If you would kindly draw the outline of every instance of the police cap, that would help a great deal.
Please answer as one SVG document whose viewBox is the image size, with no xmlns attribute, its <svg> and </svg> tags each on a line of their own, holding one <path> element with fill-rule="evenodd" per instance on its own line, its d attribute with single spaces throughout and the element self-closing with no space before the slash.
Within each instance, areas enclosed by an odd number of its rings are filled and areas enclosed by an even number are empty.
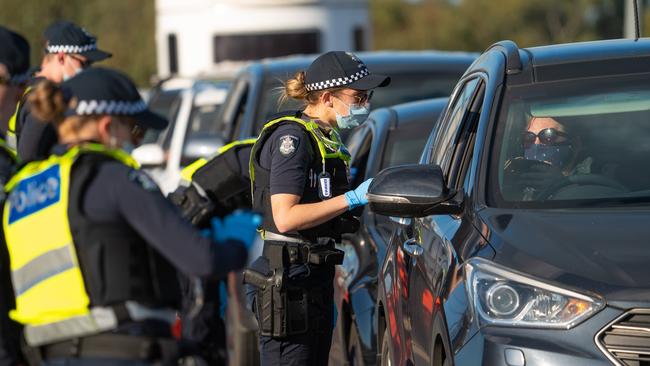
<svg viewBox="0 0 650 366">
<path fill-rule="evenodd" d="M 83 28 L 69 21 L 57 21 L 48 26 L 43 35 L 46 41 L 45 52 L 50 53 L 78 54 L 87 58 L 91 63 L 100 61 L 112 57 L 112 54 L 98 49 L 96 43 L 96 37 L 92 35 Z"/>
<path fill-rule="evenodd" d="M 28 43 L 24 37 L 0 25 L 0 64 L 3 64 L 7 68 L 8 72 L 9 81 L 13 83 L 20 83 L 26 81 L 29 74 L 29 70 L 30 48 Z"/>
<path fill-rule="evenodd" d="M 101 114 L 130 117 L 135 119 L 140 126 L 158 130 L 163 129 L 168 125 L 168 121 L 163 117 L 149 110 L 146 103 L 142 99 L 136 87 L 128 76 L 114 69 L 98 67 L 86 69 L 62 84 L 63 91 L 69 99 L 76 98 L 76 105 L 66 114 L 71 115 L 90 115 Z"/>
<path fill-rule="evenodd" d="M 306 71 L 305 80 L 307 91 L 314 91 L 332 88 L 344 87 L 359 90 L 369 90 L 374 88 L 387 86 L 390 82 L 390 77 L 383 75 L 372 74 L 361 60 L 353 53 L 341 51 L 331 51 L 322 55 L 315 59 Z"/>
</svg>

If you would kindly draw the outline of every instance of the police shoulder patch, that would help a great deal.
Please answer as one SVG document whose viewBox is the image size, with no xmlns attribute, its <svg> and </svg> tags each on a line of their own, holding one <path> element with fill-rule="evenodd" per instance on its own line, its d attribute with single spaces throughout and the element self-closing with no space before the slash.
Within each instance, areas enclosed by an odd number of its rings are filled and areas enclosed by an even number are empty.
<svg viewBox="0 0 650 366">
<path fill-rule="evenodd" d="M 297 136 L 291 135 L 285 135 L 279 138 L 280 143 L 279 150 L 283 156 L 288 157 L 294 154 L 298 146 L 299 140 Z"/>
<path fill-rule="evenodd" d="M 140 170 L 133 169 L 129 173 L 129 180 L 133 181 L 139 185 L 147 191 L 159 191 L 159 187 L 151 177 L 146 173 Z"/>
</svg>

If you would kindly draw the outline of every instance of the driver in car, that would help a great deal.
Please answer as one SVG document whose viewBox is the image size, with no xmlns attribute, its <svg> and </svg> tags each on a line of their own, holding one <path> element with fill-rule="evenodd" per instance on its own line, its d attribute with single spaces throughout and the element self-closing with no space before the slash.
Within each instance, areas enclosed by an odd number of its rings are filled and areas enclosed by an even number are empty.
<svg viewBox="0 0 650 366">
<path fill-rule="evenodd" d="M 556 119 L 551 117 L 531 117 L 525 130 L 522 135 L 521 140 L 524 155 L 510 160 L 505 164 L 506 175 L 514 179 L 524 201 L 528 201 L 539 198 L 538 195 L 563 178 L 575 175 L 582 175 L 591 174 L 593 160 L 590 156 L 579 162 L 582 145 L 579 136 L 572 136 L 565 126 Z"/>
</svg>

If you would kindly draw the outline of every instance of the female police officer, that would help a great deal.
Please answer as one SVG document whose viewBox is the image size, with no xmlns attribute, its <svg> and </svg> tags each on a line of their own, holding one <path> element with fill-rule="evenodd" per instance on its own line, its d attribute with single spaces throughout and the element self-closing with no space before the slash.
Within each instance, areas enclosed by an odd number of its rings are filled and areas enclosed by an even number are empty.
<svg viewBox="0 0 650 366">
<path fill-rule="evenodd" d="M 365 64 L 350 52 L 329 52 L 317 58 L 305 72 L 300 72 L 285 84 L 285 97 L 306 101 L 306 107 L 303 111 L 287 113 L 266 123 L 252 151 L 250 172 L 253 189 L 253 208 L 262 212 L 265 243 L 263 254 L 245 274 L 245 281 L 257 287 L 253 303 L 260 327 L 260 350 L 263 365 L 327 365 L 332 332 L 333 285 L 334 265 L 342 262 L 342 253 L 334 249 L 333 244 L 345 232 L 355 231 L 359 226 L 349 225 L 348 211 L 367 203 L 366 194 L 370 181 L 366 181 L 354 190 L 349 192 L 348 168 L 349 154 L 340 140 L 338 129 L 356 126 L 367 117 L 372 88 L 386 86 L 390 81 L 389 77 L 371 74 Z"/>
<path fill-rule="evenodd" d="M 219 277 L 244 265 L 246 258 L 246 245 L 254 238 L 255 216 L 243 214 L 227 217 L 213 232 L 214 241 L 203 236 L 179 216 L 176 210 L 162 195 L 153 181 L 137 169 L 136 163 L 121 148 L 128 149 L 135 125 L 158 129 L 165 127 L 166 121 L 148 110 L 131 81 L 125 75 L 110 69 L 88 69 L 58 87 L 48 80 L 38 86 L 31 97 L 33 111 L 37 117 L 55 122 L 62 143 L 47 160 L 32 162 L 20 170 L 7 185 L 9 196 L 3 211 L 4 236 L 10 257 L 12 281 L 17 304 L 10 316 L 24 325 L 25 338 L 34 355 L 52 364 L 97 364 L 174 362 L 177 350 L 169 332 L 179 300 L 175 267 L 192 276 Z"/>
</svg>

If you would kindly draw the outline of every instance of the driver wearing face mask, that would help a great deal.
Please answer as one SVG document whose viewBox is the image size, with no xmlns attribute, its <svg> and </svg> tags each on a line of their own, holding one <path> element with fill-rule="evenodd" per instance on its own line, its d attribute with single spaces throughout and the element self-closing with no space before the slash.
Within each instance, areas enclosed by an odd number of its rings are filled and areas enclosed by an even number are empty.
<svg viewBox="0 0 650 366">
<path fill-rule="evenodd" d="M 44 79 L 59 84 L 73 77 L 94 63 L 110 58 L 111 54 L 97 48 L 96 37 L 90 34 L 83 28 L 69 21 L 57 21 L 48 26 L 44 33 L 45 44 L 44 49 L 44 54 L 41 64 L 40 71 L 30 84 L 17 107 L 16 112 L 10 121 L 7 136 L 8 143 L 15 148 L 23 161 L 30 161 L 40 159 L 47 156 L 51 148 L 58 140 L 56 132 L 50 123 L 38 119 L 32 114 L 28 98 L 35 84 Z"/>
<path fill-rule="evenodd" d="M 582 148 L 581 138 L 570 133 L 565 126 L 556 119 L 551 117 L 531 117 L 526 129 L 522 134 L 521 141 L 524 154 L 523 160 L 528 161 L 528 168 L 520 173 L 519 184 L 523 187 L 523 200 L 529 200 L 534 198 L 536 194 L 540 192 L 566 177 L 583 174 L 592 174 L 592 168 L 593 160 L 590 156 L 579 162 L 579 154 Z"/>
</svg>

